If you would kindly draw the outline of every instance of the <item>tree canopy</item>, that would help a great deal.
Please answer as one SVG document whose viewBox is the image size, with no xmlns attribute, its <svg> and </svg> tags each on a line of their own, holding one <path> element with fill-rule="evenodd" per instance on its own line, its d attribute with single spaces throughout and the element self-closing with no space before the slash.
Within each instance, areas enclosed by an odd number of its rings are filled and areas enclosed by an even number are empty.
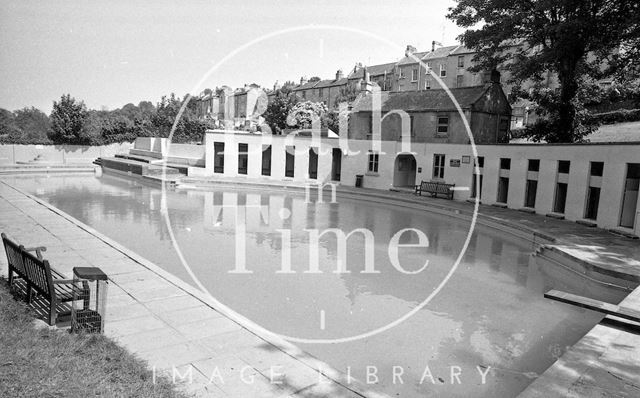
<svg viewBox="0 0 640 398">
<path fill-rule="evenodd" d="M 289 127 L 287 123 L 287 116 L 298 102 L 298 98 L 291 90 L 291 85 L 286 84 L 281 88 L 276 91 L 272 102 L 268 104 L 266 110 L 262 115 L 264 118 L 266 123 L 269 127 L 274 135 L 281 135 L 284 130 Z"/>
<path fill-rule="evenodd" d="M 511 73 L 513 83 L 520 84 L 526 81 L 533 81 L 534 89 L 529 92 L 516 92 L 518 96 L 530 99 L 537 103 L 543 119 L 528 132 L 535 139 L 544 139 L 551 142 L 572 142 L 579 141 L 594 128 L 589 125 L 589 118 L 582 105 L 583 88 L 591 81 L 608 73 L 619 72 L 630 63 L 629 58 L 638 47 L 640 27 L 640 3 L 635 0 L 457 0 L 457 4 L 449 10 L 448 17 L 467 30 L 459 37 L 465 45 L 477 51 L 478 69 L 492 70 L 498 67 Z M 556 73 L 559 84 L 559 90 L 544 89 L 541 84 L 548 72 Z"/>
<path fill-rule="evenodd" d="M 62 96 L 59 102 L 54 101 L 53 108 L 50 118 L 51 124 L 51 128 L 48 134 L 49 138 L 55 143 L 70 144 L 90 144 L 90 139 L 83 127 L 88 116 L 88 112 L 84 102 L 79 101 L 67 94 Z"/>
</svg>

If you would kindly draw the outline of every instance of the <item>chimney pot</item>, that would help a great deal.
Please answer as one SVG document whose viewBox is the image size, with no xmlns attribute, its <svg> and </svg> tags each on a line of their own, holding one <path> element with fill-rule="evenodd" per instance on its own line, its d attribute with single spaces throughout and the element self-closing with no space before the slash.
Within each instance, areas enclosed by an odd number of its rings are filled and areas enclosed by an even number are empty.
<svg viewBox="0 0 640 398">
<path fill-rule="evenodd" d="M 416 52 L 416 48 L 415 47 L 411 45 L 407 45 L 407 47 L 405 51 L 405 56 L 408 57 L 412 55 Z"/>
</svg>

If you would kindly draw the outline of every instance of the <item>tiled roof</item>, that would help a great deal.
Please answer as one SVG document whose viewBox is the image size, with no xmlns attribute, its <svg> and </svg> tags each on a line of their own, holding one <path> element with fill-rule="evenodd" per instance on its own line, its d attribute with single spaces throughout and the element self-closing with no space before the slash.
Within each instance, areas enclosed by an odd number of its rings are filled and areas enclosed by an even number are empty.
<svg viewBox="0 0 640 398">
<path fill-rule="evenodd" d="M 384 75 L 385 71 L 388 75 L 389 74 L 393 73 L 393 69 L 397 63 L 394 62 L 390 63 L 376 65 L 366 66 L 367 71 L 370 76 L 375 76 Z M 364 67 L 361 67 L 356 70 L 351 72 L 348 77 L 348 79 L 356 79 L 363 78 L 364 72 Z"/>
<path fill-rule="evenodd" d="M 446 110 L 455 110 L 456 108 L 453 102 L 445 90 L 441 89 L 433 89 L 431 90 L 399 92 L 381 92 L 381 103 L 383 112 L 387 112 L 393 110 L 416 111 L 422 111 L 431 110 L 435 111 Z M 450 90 L 453 96 L 463 109 L 468 108 L 479 100 L 480 98 L 489 88 L 488 86 L 473 86 L 475 87 L 454 88 Z M 371 111 L 371 95 L 360 95 L 354 102 L 353 107 L 353 111 Z"/>
<path fill-rule="evenodd" d="M 416 59 L 420 60 L 421 59 L 429 52 L 416 52 L 411 56 L 407 57 L 403 57 L 402 59 L 397 62 L 397 65 L 404 65 L 415 64 L 417 63 Z"/>
<path fill-rule="evenodd" d="M 472 49 L 468 48 L 463 45 L 459 45 L 461 46 L 456 46 L 458 47 L 449 54 L 452 55 L 458 55 L 475 53 L 476 51 Z"/>
<path fill-rule="evenodd" d="M 297 91 L 309 89 L 314 88 L 319 81 L 314 81 L 312 82 L 308 82 L 304 84 L 300 85 L 298 85 L 292 88 L 292 91 Z"/>
<path fill-rule="evenodd" d="M 433 59 L 444 58 L 448 56 L 460 46 L 456 45 L 454 46 L 448 46 L 436 48 L 435 51 L 431 52 L 427 52 L 421 59 L 421 60 L 426 61 Z"/>
<path fill-rule="evenodd" d="M 348 79 L 346 78 L 341 78 L 343 79 L 334 80 L 336 79 L 330 80 L 322 80 L 317 83 L 314 87 L 315 88 L 322 88 L 329 87 L 346 85 L 348 83 Z"/>
</svg>

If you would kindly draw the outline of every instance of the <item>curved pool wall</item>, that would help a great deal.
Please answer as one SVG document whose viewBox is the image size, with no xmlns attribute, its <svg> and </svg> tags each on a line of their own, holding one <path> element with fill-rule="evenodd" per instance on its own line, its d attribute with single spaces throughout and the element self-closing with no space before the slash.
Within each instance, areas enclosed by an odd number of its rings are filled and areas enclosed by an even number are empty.
<svg viewBox="0 0 640 398">
<path fill-rule="evenodd" d="M 458 252 L 468 227 L 468 220 L 425 213 L 401 206 L 341 198 L 336 206 L 305 202 L 301 192 L 291 192 L 221 188 L 215 191 L 168 192 L 167 203 L 177 239 L 195 272 L 214 296 L 248 318 L 276 332 L 314 337 L 360 332 L 393 319 L 415 306 L 445 270 L 452 255 Z M 530 254 L 539 246 L 492 228 L 479 226 L 461 265 L 450 282 L 429 306 L 396 328 L 363 341 L 333 345 L 301 345 L 308 351 L 344 372 L 349 366 L 354 377 L 366 380 L 366 366 L 376 366 L 381 387 L 388 393 L 415 396 L 436 391 L 452 396 L 514 396 L 601 319 L 595 314 L 544 300 L 541 293 L 553 287 L 613 302 L 622 298 L 625 293 L 593 281 L 578 278 L 568 269 L 537 261 Z M 9 182 L 43 199 L 154 262 L 187 282 L 192 282 L 175 257 L 160 212 L 162 201 L 159 189 L 130 179 L 105 175 L 99 178 L 84 176 L 20 177 Z M 281 254 L 275 229 L 287 228 L 295 232 L 291 239 L 294 258 L 300 259 L 304 244 L 302 229 L 336 227 L 351 230 L 360 226 L 367 227 L 385 239 L 396 230 L 410 226 L 421 227 L 429 237 L 431 251 L 427 254 L 434 265 L 429 273 L 406 278 L 379 259 L 376 265 L 382 272 L 381 276 L 359 274 L 357 248 L 350 247 L 348 260 L 354 264 L 350 274 L 323 273 L 316 278 L 276 274 Z M 267 219 L 247 209 L 247 258 L 254 273 L 250 278 L 229 274 L 229 266 L 235 262 L 227 248 L 233 242 L 235 217 L 221 208 L 225 205 L 265 205 L 269 210 Z M 336 245 L 327 239 L 321 244 L 322 270 L 334 270 Z M 475 366 L 494 368 L 486 385 L 478 386 L 479 376 Z M 462 371 L 461 385 L 448 383 L 452 366 L 459 366 Z M 392 378 L 393 367 L 401 367 L 404 373 L 402 385 Z M 327 321 L 324 331 L 318 328 L 318 311 L 323 308 Z M 415 265 L 420 253 L 410 253 L 405 257 L 407 268 Z M 375 258 L 384 258 L 384 243 L 376 242 Z M 428 365 L 436 382 L 434 386 L 428 378 L 419 383 Z M 291 209 L 291 216 L 283 220 L 278 214 L 280 208 Z"/>
</svg>

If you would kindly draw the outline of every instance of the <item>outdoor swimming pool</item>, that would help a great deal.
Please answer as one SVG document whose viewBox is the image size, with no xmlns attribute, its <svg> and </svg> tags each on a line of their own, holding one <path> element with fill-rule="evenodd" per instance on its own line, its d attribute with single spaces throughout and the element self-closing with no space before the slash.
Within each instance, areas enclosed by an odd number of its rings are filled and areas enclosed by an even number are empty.
<svg viewBox="0 0 640 398">
<path fill-rule="evenodd" d="M 174 235 L 195 275 L 217 299 L 253 321 L 279 334 L 312 339 L 347 337 L 375 329 L 397 319 L 423 301 L 446 275 L 462 247 L 470 222 L 394 205 L 339 198 L 336 204 L 306 202 L 303 193 L 221 187 L 214 191 L 168 191 L 166 199 Z M 597 286 L 560 268 L 537 262 L 531 257 L 532 244 L 488 227 L 477 226 L 462 262 L 450 281 L 429 305 L 398 326 L 366 339 L 340 344 L 298 344 L 303 348 L 343 372 L 350 366 L 352 376 L 367 381 L 366 369 L 375 367 L 381 391 L 404 397 L 439 395 L 456 396 L 514 396 L 602 318 L 596 314 L 545 300 L 541 294 L 552 287 L 616 303 L 624 294 Z M 13 185 L 43 199 L 145 257 L 189 283 L 194 283 L 175 253 L 161 214 L 162 200 L 161 189 L 119 176 L 53 176 L 3 178 Z M 339 246 L 331 233 L 319 237 L 318 272 L 309 272 L 309 230 L 323 231 L 332 228 L 349 232 L 361 227 L 373 232 L 373 252 L 367 253 L 364 234 L 353 234 L 349 241 L 345 269 L 351 272 L 336 273 Z M 424 232 L 430 247 L 403 248 L 398 257 L 402 270 L 419 270 L 427 258 L 430 264 L 424 271 L 412 275 L 399 271 L 388 252 L 389 242 L 398 231 L 411 227 Z M 252 273 L 236 273 L 237 207 L 246 227 L 246 270 Z M 404 234 L 399 244 L 419 243 L 416 234 Z M 374 273 L 364 273 L 367 254 L 373 258 Z M 283 253 L 290 251 L 291 269 L 283 271 Z M 477 367 L 484 371 L 490 366 L 484 386 Z M 459 378 L 451 378 L 452 366 L 461 368 Z M 402 369 L 401 381 L 393 376 L 395 366 L 396 375 Z M 425 373 L 427 366 L 435 383 Z"/>
</svg>

